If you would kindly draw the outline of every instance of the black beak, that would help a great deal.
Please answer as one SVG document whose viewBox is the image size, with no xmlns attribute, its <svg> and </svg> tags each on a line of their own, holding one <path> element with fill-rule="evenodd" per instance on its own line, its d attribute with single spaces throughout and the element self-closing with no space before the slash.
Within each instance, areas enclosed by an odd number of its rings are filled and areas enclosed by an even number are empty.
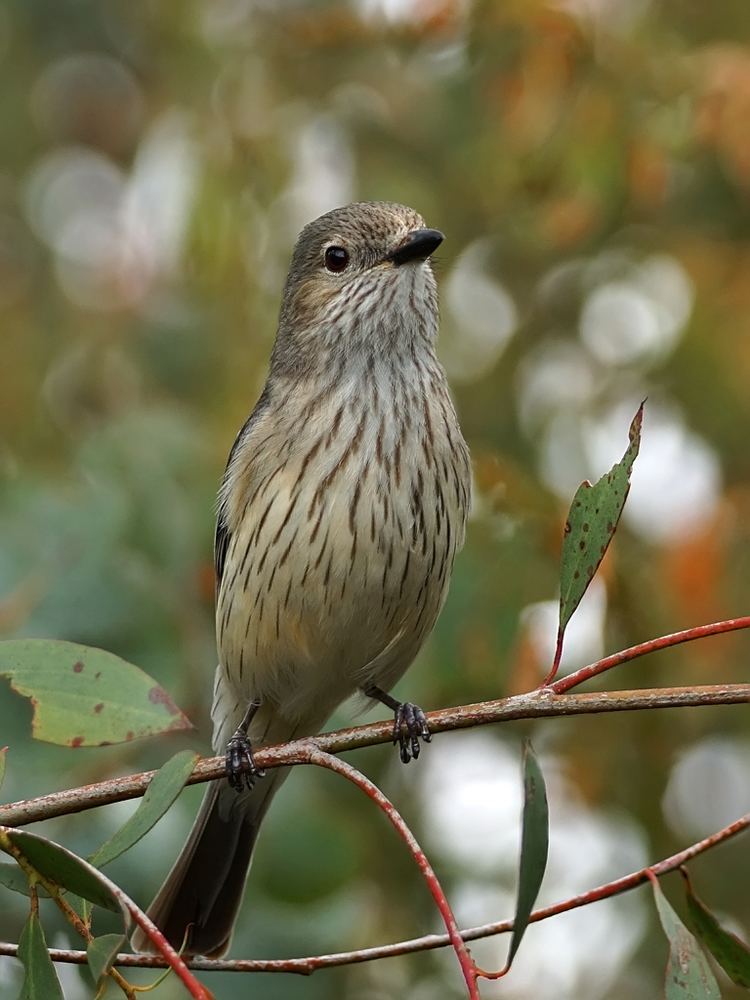
<svg viewBox="0 0 750 1000">
<path fill-rule="evenodd" d="M 434 252 L 444 239 L 443 233 L 435 229 L 423 228 L 409 233 L 399 246 L 394 250 L 385 256 L 385 260 L 390 260 L 397 266 L 413 261 L 424 261 Z"/>
</svg>

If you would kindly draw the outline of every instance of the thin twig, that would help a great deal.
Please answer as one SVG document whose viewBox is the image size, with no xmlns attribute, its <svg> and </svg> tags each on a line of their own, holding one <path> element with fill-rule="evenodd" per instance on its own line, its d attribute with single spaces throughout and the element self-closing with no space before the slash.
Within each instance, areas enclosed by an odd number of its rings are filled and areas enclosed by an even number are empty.
<svg viewBox="0 0 750 1000">
<path fill-rule="evenodd" d="M 83 859 L 73 855 L 60 845 L 55 845 L 58 850 L 72 856 L 78 866 L 88 870 L 91 876 L 106 888 L 122 909 L 136 924 L 145 930 L 161 950 L 162 967 L 170 967 L 182 982 L 195 1000 L 212 1000 L 212 994 L 191 973 L 185 962 L 150 919 L 118 885 Z M 0 844 L 3 850 L 12 856 L 29 877 L 31 882 L 37 882 L 44 887 L 77 932 L 88 942 L 94 939 L 90 930 L 64 898 L 60 886 L 40 873 L 26 857 L 22 849 L 12 840 L 12 829 L 0 827 Z M 133 996 L 133 988 L 115 969 L 109 973 L 129 998 Z"/>
<path fill-rule="evenodd" d="M 437 877 L 424 852 L 409 828 L 395 807 L 376 785 L 357 770 L 337 757 L 320 750 L 312 743 L 300 761 L 326 768 L 344 777 L 363 791 L 384 813 L 410 851 L 422 873 L 444 921 L 450 942 L 453 947 L 467 986 L 470 1000 L 480 1000 L 476 979 L 476 968 L 459 930 L 455 917 Z"/>
<path fill-rule="evenodd" d="M 719 684 L 687 687 L 582 693 L 559 695 L 549 688 L 507 698 L 439 710 L 426 714 L 432 734 L 508 721 L 616 712 L 750 703 L 750 684 Z M 156 772 L 148 771 L 0 806 L 0 824 L 15 827 L 108 804 L 141 796 Z M 389 720 L 319 735 L 313 740 L 320 751 L 335 753 L 391 742 L 393 723 Z M 308 740 L 260 748 L 255 755 L 259 766 L 265 768 L 288 765 Z M 194 784 L 221 778 L 225 775 L 224 757 L 212 757 L 199 761 L 187 783 Z"/>
<path fill-rule="evenodd" d="M 80 936 L 88 943 L 94 938 L 89 928 L 63 896 L 60 886 L 46 877 L 38 871 L 9 835 L 11 831 L 0 828 L 0 845 L 5 852 L 12 856 L 26 875 L 32 888 L 31 909 L 38 914 L 38 899 L 35 887 L 40 884 L 49 895 L 67 920 Z M 136 1000 L 133 988 L 115 968 L 110 968 L 107 974 L 117 985 L 129 1000 Z"/>
<path fill-rule="evenodd" d="M 690 641 L 737 630 L 750 629 L 750 616 L 745 616 L 696 627 L 650 640 L 618 652 L 580 669 L 549 685 L 549 689 L 558 694 L 563 694 L 587 680 L 624 663 L 656 651 Z"/>
<path fill-rule="evenodd" d="M 197 971 L 247 972 L 311 974 L 319 969 L 355 964 L 451 946 L 452 941 L 447 934 L 432 934 L 391 944 L 331 954 L 298 958 L 267 960 L 259 959 L 213 960 L 196 958 L 188 962 L 190 968 Z M 649 870 L 660 877 L 673 871 L 700 854 L 724 842 L 750 828 L 750 812 L 719 831 L 679 852 L 654 864 L 565 900 L 534 911 L 529 922 L 538 922 L 559 914 L 626 892 L 643 884 L 648 878 Z M 513 920 L 504 920 L 463 930 L 459 932 L 464 941 L 476 940 L 513 931 Z M 164 968 L 165 963 L 159 956 L 150 955 L 119 954 L 113 963 L 121 967 Z M 87 954 L 81 950 L 49 949 L 52 961 L 81 964 L 87 962 Z M 16 956 L 17 944 L 0 942 L 0 956 Z"/>
</svg>

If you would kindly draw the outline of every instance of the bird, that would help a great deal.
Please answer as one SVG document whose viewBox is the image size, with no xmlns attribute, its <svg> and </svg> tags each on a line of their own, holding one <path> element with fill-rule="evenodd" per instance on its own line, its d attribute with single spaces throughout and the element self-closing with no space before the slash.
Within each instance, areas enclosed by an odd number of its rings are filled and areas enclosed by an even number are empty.
<svg viewBox="0 0 750 1000">
<path fill-rule="evenodd" d="M 265 387 L 233 444 L 218 495 L 215 541 L 217 665 L 211 710 L 214 752 L 225 755 L 228 779 L 211 782 L 187 841 L 148 912 L 170 942 L 186 955 L 221 956 L 229 947 L 261 821 L 290 768 L 275 768 L 263 777 L 254 763 L 253 748 L 317 734 L 339 704 L 359 692 L 394 712 L 394 741 L 405 764 L 419 755 L 420 742 L 431 740 L 426 717 L 415 703 L 398 701 L 388 693 L 413 661 L 433 627 L 446 598 L 455 556 L 462 546 L 471 499 L 470 459 L 436 347 L 439 299 L 430 257 L 445 238 L 413 209 L 393 202 L 355 202 L 328 212 L 303 227 L 292 253 Z M 144 931 L 133 938 L 134 950 L 154 949 Z"/>
</svg>

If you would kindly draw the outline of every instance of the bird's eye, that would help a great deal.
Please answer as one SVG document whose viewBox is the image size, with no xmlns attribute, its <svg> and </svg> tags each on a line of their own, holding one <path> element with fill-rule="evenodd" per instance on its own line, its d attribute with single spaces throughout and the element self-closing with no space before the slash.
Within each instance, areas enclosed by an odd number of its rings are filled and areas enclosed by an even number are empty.
<svg viewBox="0 0 750 1000">
<path fill-rule="evenodd" d="M 347 250 L 339 246 L 330 246 L 325 250 L 324 259 L 325 266 L 328 271 L 335 273 L 340 273 L 345 270 L 349 262 L 349 254 Z"/>
</svg>

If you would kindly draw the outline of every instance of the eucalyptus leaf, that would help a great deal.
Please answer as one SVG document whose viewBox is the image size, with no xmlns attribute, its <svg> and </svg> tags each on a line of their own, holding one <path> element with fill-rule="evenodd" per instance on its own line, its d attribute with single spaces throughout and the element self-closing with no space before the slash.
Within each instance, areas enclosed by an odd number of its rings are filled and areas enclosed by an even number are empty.
<svg viewBox="0 0 750 1000">
<path fill-rule="evenodd" d="M 25 895 L 30 897 L 31 891 L 27 876 L 21 868 L 15 863 L 0 863 L 0 884 L 11 890 Z"/>
<path fill-rule="evenodd" d="M 43 929 L 36 913 L 31 912 L 19 938 L 18 956 L 24 967 L 24 978 L 18 1000 L 64 1000 L 61 987 L 48 951 Z"/>
<path fill-rule="evenodd" d="M 585 480 L 574 495 L 566 523 L 561 556 L 559 634 L 562 634 L 595 574 L 615 533 L 629 491 L 632 468 L 639 451 L 644 404 L 642 402 L 629 428 L 629 444 L 621 461 L 593 485 Z"/>
<path fill-rule="evenodd" d="M 104 650 L 63 641 L 29 639 L 0 641 L 0 675 L 8 677 L 14 690 L 31 699 L 33 710 L 32 731 L 34 738 L 56 744 L 74 747 L 97 746 L 129 741 L 144 736 L 191 728 L 191 723 L 173 702 L 167 693 L 139 668 Z"/>
<path fill-rule="evenodd" d="M 666 971 L 665 986 L 665 1000 L 720 1000 L 719 988 L 707 959 L 695 937 L 688 931 L 664 896 L 656 878 L 652 878 L 652 885 L 659 918 L 670 945 L 670 952 Z"/>
<path fill-rule="evenodd" d="M 750 948 L 735 935 L 725 930 L 714 915 L 695 894 L 687 874 L 683 872 L 686 882 L 687 903 L 691 926 L 702 943 L 710 952 L 729 977 L 736 985 L 750 989 Z"/>
<path fill-rule="evenodd" d="M 523 777 L 524 795 L 518 893 L 511 941 L 505 969 L 509 969 L 523 937 L 542 882 L 547 863 L 549 839 L 549 816 L 545 782 L 530 741 L 525 740 L 523 755 Z"/>
<path fill-rule="evenodd" d="M 177 753 L 154 775 L 136 811 L 113 836 L 98 849 L 89 859 L 90 863 L 101 868 L 129 849 L 153 827 L 175 801 L 194 768 L 198 755 L 191 751 L 185 750 Z"/>
<path fill-rule="evenodd" d="M 92 939 L 89 943 L 87 949 L 87 961 L 94 981 L 97 985 L 109 971 L 113 962 L 125 940 L 125 934 L 106 934 Z"/>
<path fill-rule="evenodd" d="M 122 913 L 121 907 L 108 886 L 97 876 L 97 872 L 74 854 L 50 840 L 24 830 L 7 830 L 7 836 L 33 867 L 48 880 L 99 906 L 117 913 Z"/>
</svg>

